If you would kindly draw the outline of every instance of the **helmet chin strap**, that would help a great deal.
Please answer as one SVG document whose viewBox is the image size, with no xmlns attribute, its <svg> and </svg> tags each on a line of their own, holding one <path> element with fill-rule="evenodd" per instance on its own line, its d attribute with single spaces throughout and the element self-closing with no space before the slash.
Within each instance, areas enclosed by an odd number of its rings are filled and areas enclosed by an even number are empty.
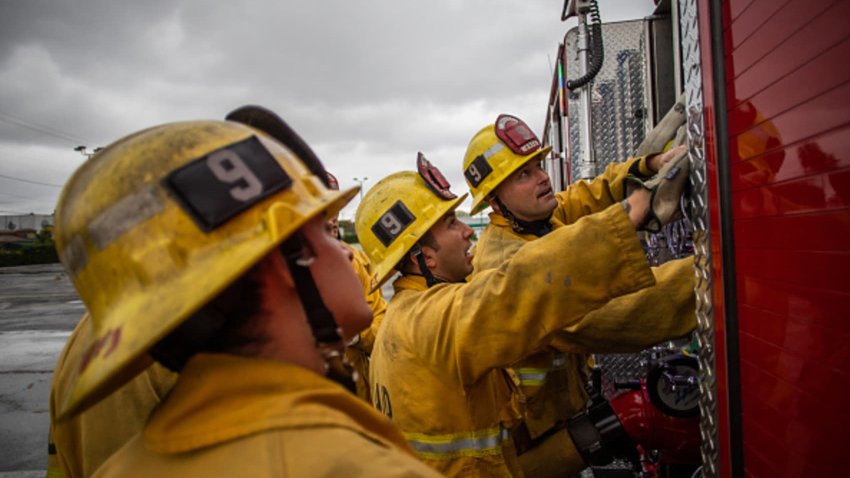
<svg viewBox="0 0 850 478">
<path fill-rule="evenodd" d="M 422 252 L 421 246 L 417 242 L 410 251 L 416 258 L 421 274 L 426 278 L 426 284 L 429 288 L 444 281 L 434 276 L 433 274 L 427 266 L 424 255 Z"/>
<path fill-rule="evenodd" d="M 498 206 L 503 217 L 505 217 L 511 224 L 512 229 L 516 232 L 522 234 L 530 234 L 541 237 L 552 231 L 551 214 L 545 219 L 530 221 L 525 221 L 516 217 L 496 194 L 492 194 L 491 196 Z"/>
<path fill-rule="evenodd" d="M 317 344 L 317 348 L 322 354 L 326 364 L 328 378 L 342 385 L 351 391 L 356 392 L 354 380 L 341 352 L 344 351 L 343 341 L 338 324 L 322 299 L 309 268 L 313 258 L 304 258 L 303 253 L 303 244 L 299 234 L 295 234 L 283 243 L 280 247 L 281 252 L 287 264 L 294 281 L 296 290 Z"/>
</svg>

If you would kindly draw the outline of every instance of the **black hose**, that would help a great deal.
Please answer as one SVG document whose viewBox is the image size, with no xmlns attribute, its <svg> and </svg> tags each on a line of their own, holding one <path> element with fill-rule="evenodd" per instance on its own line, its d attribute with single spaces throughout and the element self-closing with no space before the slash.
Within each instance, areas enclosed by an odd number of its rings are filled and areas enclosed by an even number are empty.
<svg viewBox="0 0 850 478">
<path fill-rule="evenodd" d="M 592 80 L 598 73 L 602 66 L 604 58 L 604 52 L 602 34 L 602 28 L 597 1 L 592 0 L 589 9 L 590 22 L 588 26 L 589 43 L 591 44 L 590 51 L 590 55 L 591 59 L 589 68 L 586 74 L 575 80 L 568 80 L 566 84 L 569 91 L 583 86 Z"/>
</svg>

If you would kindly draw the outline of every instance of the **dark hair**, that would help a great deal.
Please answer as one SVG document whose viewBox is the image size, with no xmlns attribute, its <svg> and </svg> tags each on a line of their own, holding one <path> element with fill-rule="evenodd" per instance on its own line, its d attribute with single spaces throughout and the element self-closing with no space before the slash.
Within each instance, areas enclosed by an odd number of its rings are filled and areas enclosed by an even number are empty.
<svg viewBox="0 0 850 478">
<path fill-rule="evenodd" d="M 214 352 L 224 353 L 237 350 L 244 351 L 259 347 L 264 341 L 256 332 L 256 324 L 251 318 L 256 316 L 260 308 L 260 285 L 249 271 L 184 321 L 175 329 L 154 345 L 149 352 L 154 359 L 169 369 L 179 372 L 193 355 L 203 352 Z"/>
</svg>

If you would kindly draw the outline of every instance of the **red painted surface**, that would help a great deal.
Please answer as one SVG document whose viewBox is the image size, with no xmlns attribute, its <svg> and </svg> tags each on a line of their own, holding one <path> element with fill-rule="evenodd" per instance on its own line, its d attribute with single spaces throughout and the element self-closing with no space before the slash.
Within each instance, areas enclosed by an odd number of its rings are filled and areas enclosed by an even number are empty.
<svg viewBox="0 0 850 478">
<path fill-rule="evenodd" d="M 850 150 L 850 126 L 846 126 L 813 138 L 809 141 L 791 147 L 775 148 L 770 152 L 757 156 L 748 156 L 732 165 L 732 190 L 743 191 L 749 188 L 768 186 L 784 182 L 807 175 L 813 175 L 850 167 L 850 155 L 845 153 Z M 846 190 L 838 190 L 833 193 L 840 196 Z"/>
<path fill-rule="evenodd" d="M 770 85 L 748 99 L 737 104 L 730 112 L 730 134 L 737 135 L 745 132 L 753 123 L 768 117 L 773 118 L 805 102 L 819 98 L 850 81 L 850 67 L 840 67 L 850 55 L 850 36 L 824 51 L 810 62 Z M 757 86 L 748 86 L 752 91 Z M 747 77 L 747 81 L 755 79 Z M 735 83 L 740 85 L 740 81 Z"/>
<path fill-rule="evenodd" d="M 753 0 L 734 21 L 733 25 L 737 26 L 731 41 L 733 42 L 728 44 L 734 48 L 739 47 L 744 41 L 752 35 L 786 4 L 790 3 L 790 0 Z M 731 0 L 730 4 L 738 3 Z M 728 25 L 729 24 L 728 20 L 723 23 Z M 726 18 L 731 18 L 727 13 Z"/>
<path fill-rule="evenodd" d="M 776 45 L 762 45 L 765 54 L 753 65 L 736 65 L 737 51 L 727 51 L 726 77 L 735 79 L 734 83 L 726 83 L 729 90 L 729 98 L 735 98 L 740 101 L 748 99 L 762 89 L 792 73 L 831 47 L 847 37 L 850 31 L 846 26 L 846 19 L 850 13 L 850 2 L 838 1 L 818 15 L 806 15 L 794 19 L 785 26 L 786 34 L 776 36 Z M 727 31 L 728 37 L 748 36 L 752 33 L 736 21 Z M 847 61 L 834 65 L 835 69 L 848 68 Z M 794 5 L 802 2 L 799 0 L 793 0 Z"/>
<path fill-rule="evenodd" d="M 837 291 L 819 289 L 805 285 L 792 285 L 774 280 L 770 278 L 764 279 L 744 275 L 738 283 L 739 301 L 766 312 L 771 312 L 813 326 L 824 327 L 831 330 L 840 329 L 846 322 L 846 317 L 850 317 L 850 302 L 845 294 Z M 757 330 L 753 325 L 747 324 L 744 330 Z M 777 327 L 784 326 L 784 320 L 782 324 L 772 324 Z"/>
<path fill-rule="evenodd" d="M 738 1 L 730 3 L 730 18 L 734 20 L 736 18 L 750 6 L 755 0 L 744 0 L 742 1 Z"/>
<path fill-rule="evenodd" d="M 759 60 L 784 43 L 797 41 L 794 36 L 799 31 L 809 27 L 809 23 L 800 21 L 800 19 L 817 17 L 837 1 L 835 0 L 812 0 L 808 2 L 787 2 L 783 7 L 776 10 L 771 18 L 761 17 L 765 21 L 760 28 L 754 31 L 744 22 L 737 20 L 733 20 L 730 33 L 737 44 L 734 51 L 733 63 L 735 71 L 725 71 L 727 80 L 739 76 Z M 768 2 L 779 7 L 784 2 Z M 727 58 L 730 56 L 727 50 Z"/>
<path fill-rule="evenodd" d="M 763 153 L 780 146 L 787 148 L 802 146 L 795 143 L 812 139 L 816 145 L 815 137 L 850 124 L 850 81 L 789 110 L 773 116 L 763 116 L 758 112 L 750 123 L 751 128 L 731 138 L 730 153 L 733 165 L 740 161 Z M 812 166 L 810 161 L 826 160 L 828 158 L 818 157 L 819 146 L 804 152 L 805 158 L 800 158 L 800 167 Z M 747 124 L 741 124 L 740 117 L 729 117 L 737 123 L 729 125 L 739 131 L 746 129 Z M 766 105 L 766 109 L 770 109 L 770 105 Z M 831 160 L 838 160 L 837 156 Z"/>
<path fill-rule="evenodd" d="M 645 379 L 641 379 L 641 388 L 618 395 L 609 402 L 629 437 L 644 448 L 661 450 L 662 459 L 665 463 L 700 464 L 699 416 L 683 417 L 673 417 L 661 411 L 652 404 Z"/>
<path fill-rule="evenodd" d="M 726 304 L 723 293 L 722 242 L 720 238 L 720 217 L 717 213 L 719 203 L 717 150 L 715 120 L 714 88 L 712 62 L 708 0 L 699 0 L 700 56 L 703 86 L 705 154 L 708 189 L 708 200 L 710 205 L 709 230 L 713 295 L 713 312 L 715 328 L 715 366 L 717 413 L 719 465 L 720 476 L 731 476 L 729 421 L 729 409 L 727 369 L 728 364 L 726 344 L 725 311 Z M 730 14 L 726 11 L 726 19 Z"/>
<path fill-rule="evenodd" d="M 735 242 L 722 247 L 735 249 L 738 327 L 736 331 L 740 347 L 739 357 L 728 357 L 729 365 L 740 368 L 745 477 L 846 476 L 846 454 L 850 446 L 850 299 L 850 62 L 850 29 L 846 28 L 850 2 L 830 0 L 733 0 L 725 4 L 734 15 L 726 14 L 724 24 L 727 49 L 725 53 L 727 108 L 729 123 L 729 164 L 717 166 L 729 168 L 731 179 L 731 211 L 712 210 L 712 228 L 719 214 L 732 214 Z M 716 317 L 718 329 L 723 326 L 720 315 Z M 701 14 L 709 13 L 703 1 Z"/>
</svg>

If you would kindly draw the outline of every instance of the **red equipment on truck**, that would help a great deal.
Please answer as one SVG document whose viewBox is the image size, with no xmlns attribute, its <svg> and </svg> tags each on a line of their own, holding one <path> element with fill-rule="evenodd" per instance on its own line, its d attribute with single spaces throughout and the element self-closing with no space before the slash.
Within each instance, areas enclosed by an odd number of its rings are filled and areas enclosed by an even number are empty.
<svg viewBox="0 0 850 478">
<path fill-rule="evenodd" d="M 645 238 L 648 257 L 655 262 L 692 253 L 696 259 L 697 330 L 691 347 L 671 343 L 635 357 L 600 356 L 593 402 L 577 427 L 593 425 L 615 453 L 638 464 L 630 473 L 645 476 L 682 476 L 682 472 L 707 477 L 847 476 L 846 452 L 850 447 L 850 284 L 845 271 L 850 270 L 850 59 L 850 2 L 835 0 L 657 0 L 654 14 L 639 21 L 602 23 L 594 0 L 565 0 L 562 19 L 579 19 L 559 47 L 543 138 L 553 149 L 545 165 L 556 188 L 593 176 L 609 163 L 634 155 L 669 110 L 684 116 L 691 172 L 687 219 Z"/>
</svg>

